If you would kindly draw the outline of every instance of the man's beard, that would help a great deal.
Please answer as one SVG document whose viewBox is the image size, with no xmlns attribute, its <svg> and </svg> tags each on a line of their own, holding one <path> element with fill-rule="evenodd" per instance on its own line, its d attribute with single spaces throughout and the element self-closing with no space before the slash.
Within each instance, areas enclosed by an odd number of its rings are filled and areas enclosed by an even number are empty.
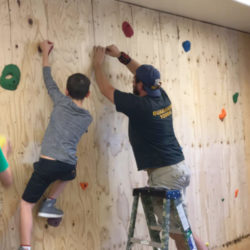
<svg viewBox="0 0 250 250">
<path fill-rule="evenodd" d="M 137 88 L 135 87 L 137 86 L 133 86 L 133 94 L 139 96 L 140 93 L 139 92 Z"/>
</svg>

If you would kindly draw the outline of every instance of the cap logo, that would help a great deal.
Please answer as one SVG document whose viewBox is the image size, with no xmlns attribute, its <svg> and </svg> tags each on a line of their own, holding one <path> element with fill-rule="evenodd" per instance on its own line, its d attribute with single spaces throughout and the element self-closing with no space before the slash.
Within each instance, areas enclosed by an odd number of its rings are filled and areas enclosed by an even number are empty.
<svg viewBox="0 0 250 250">
<path fill-rule="evenodd" d="M 152 86 L 151 87 L 152 90 L 155 90 L 160 88 L 161 84 L 160 79 L 156 79 L 154 85 Z"/>
</svg>

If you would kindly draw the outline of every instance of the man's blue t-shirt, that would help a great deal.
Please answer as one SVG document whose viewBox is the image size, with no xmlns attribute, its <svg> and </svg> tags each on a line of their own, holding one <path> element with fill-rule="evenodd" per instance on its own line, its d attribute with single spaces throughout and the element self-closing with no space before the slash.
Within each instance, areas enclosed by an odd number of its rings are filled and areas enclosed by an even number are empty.
<svg viewBox="0 0 250 250">
<path fill-rule="evenodd" d="M 185 159 L 175 135 L 173 127 L 171 101 L 163 89 L 161 89 L 161 97 L 154 97 L 146 96 L 142 97 L 129 93 L 122 92 L 118 90 L 115 90 L 114 95 L 114 100 L 117 111 L 121 112 L 127 115 L 129 119 L 129 139 L 132 146 L 137 164 L 138 170 L 142 170 L 150 168 L 157 168 L 176 164 Z"/>
</svg>

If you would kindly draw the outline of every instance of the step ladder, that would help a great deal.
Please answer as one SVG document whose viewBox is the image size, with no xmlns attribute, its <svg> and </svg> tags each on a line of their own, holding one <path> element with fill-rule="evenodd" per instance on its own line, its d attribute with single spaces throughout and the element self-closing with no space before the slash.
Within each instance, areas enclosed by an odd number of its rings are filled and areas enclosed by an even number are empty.
<svg viewBox="0 0 250 250">
<path fill-rule="evenodd" d="M 180 199 L 181 198 L 181 194 L 179 190 L 169 190 L 165 188 L 147 187 L 137 188 L 133 190 L 133 194 L 134 198 L 133 203 L 129 228 L 127 245 L 126 250 L 131 250 L 133 245 L 136 244 L 152 246 L 154 250 L 169 250 L 169 230 L 171 207 L 177 210 L 182 226 L 182 230 L 190 250 L 197 250 L 193 237 L 192 232 Z M 145 215 L 151 241 L 143 240 L 134 237 L 134 232 L 136 220 L 139 198 L 140 196 Z M 163 226 L 157 225 L 155 216 L 153 210 L 152 197 L 159 197 L 163 199 Z M 162 231 L 162 237 L 160 237 L 160 231 Z"/>
</svg>

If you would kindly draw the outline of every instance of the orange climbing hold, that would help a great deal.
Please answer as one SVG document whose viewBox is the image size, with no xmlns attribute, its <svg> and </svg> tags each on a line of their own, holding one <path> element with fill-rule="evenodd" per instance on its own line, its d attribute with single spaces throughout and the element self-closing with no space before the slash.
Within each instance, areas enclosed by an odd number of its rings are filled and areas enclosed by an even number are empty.
<svg viewBox="0 0 250 250">
<path fill-rule="evenodd" d="M 223 108 L 220 115 L 219 114 L 219 118 L 222 122 L 226 116 L 226 112 L 224 108 Z"/>
<path fill-rule="evenodd" d="M 84 190 L 88 187 L 88 183 L 84 182 L 82 183 L 81 181 L 80 185 L 83 190 Z"/>
<path fill-rule="evenodd" d="M 237 198 L 239 191 L 239 189 L 236 189 L 235 192 L 235 198 Z"/>
</svg>

